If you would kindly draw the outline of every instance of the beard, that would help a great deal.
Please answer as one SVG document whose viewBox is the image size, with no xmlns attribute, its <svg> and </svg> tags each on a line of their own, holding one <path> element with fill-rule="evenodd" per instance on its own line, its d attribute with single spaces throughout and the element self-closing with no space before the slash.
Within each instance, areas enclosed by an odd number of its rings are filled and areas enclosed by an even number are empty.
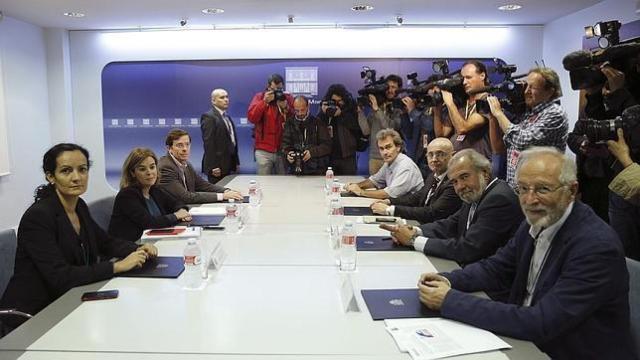
<svg viewBox="0 0 640 360">
<path fill-rule="evenodd" d="M 487 181 L 484 176 L 480 176 L 478 184 L 479 185 L 478 190 L 469 190 L 458 195 L 465 203 L 471 203 L 478 202 L 482 196 L 485 189 L 487 185 Z"/>
<path fill-rule="evenodd" d="M 533 227 L 542 228 L 547 228 L 552 225 L 556 222 L 563 216 L 564 210 L 557 207 L 538 206 L 536 207 L 525 207 L 524 211 L 526 220 L 529 225 Z M 528 211 L 538 211 L 540 210 L 544 210 L 546 214 L 536 220 L 532 219 L 528 213 Z"/>
</svg>

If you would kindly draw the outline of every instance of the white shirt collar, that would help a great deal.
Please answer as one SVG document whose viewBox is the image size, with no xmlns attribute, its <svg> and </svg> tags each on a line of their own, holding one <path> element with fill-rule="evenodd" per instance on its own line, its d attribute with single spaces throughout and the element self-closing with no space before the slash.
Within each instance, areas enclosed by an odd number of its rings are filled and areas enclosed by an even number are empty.
<svg viewBox="0 0 640 360">
<path fill-rule="evenodd" d="M 187 163 L 183 164 L 178 160 L 174 157 L 172 153 L 168 152 L 173 161 L 182 169 L 185 169 L 187 167 Z"/>
<path fill-rule="evenodd" d="M 550 240 L 554 238 L 556 234 L 562 226 L 570 214 L 573 208 L 574 202 L 572 201 L 567 207 L 564 212 L 561 218 L 553 224 L 541 231 L 540 227 L 534 226 L 530 227 L 529 233 L 531 237 L 540 239 L 542 238 Z"/>
</svg>

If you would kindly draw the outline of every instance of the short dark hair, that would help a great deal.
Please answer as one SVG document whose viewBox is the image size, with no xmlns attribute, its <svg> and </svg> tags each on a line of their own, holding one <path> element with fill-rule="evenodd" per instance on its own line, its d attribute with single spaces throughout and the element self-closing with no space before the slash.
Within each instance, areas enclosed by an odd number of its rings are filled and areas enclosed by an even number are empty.
<svg viewBox="0 0 640 360">
<path fill-rule="evenodd" d="M 284 79 L 283 78 L 280 74 L 275 73 L 271 75 L 270 75 L 267 82 L 267 85 L 269 85 L 272 83 L 276 83 L 276 84 L 280 83 L 284 83 Z"/>
<path fill-rule="evenodd" d="M 172 146 L 174 141 L 184 136 L 189 136 L 189 140 L 191 141 L 191 139 L 190 134 L 186 131 L 182 129 L 172 129 L 168 134 L 166 137 L 165 141 L 165 145 L 169 147 L 171 147 Z"/>
<path fill-rule="evenodd" d="M 397 83 L 400 88 L 402 88 L 403 84 L 403 81 L 401 77 L 395 74 L 390 74 L 385 78 L 385 82 L 392 81 Z"/>
<path fill-rule="evenodd" d="M 487 86 L 489 83 L 489 78 L 486 65 L 482 62 L 478 60 L 470 59 L 472 60 L 468 60 L 463 63 L 462 68 L 466 66 L 467 65 L 474 65 L 476 69 L 476 73 L 479 74 L 485 74 L 485 78 L 484 81 Z"/>
</svg>

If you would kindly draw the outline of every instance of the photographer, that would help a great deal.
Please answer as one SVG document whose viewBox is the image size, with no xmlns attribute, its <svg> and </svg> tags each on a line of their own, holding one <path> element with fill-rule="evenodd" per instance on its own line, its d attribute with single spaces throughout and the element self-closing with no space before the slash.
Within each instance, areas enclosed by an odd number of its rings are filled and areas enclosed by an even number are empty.
<svg viewBox="0 0 640 360">
<path fill-rule="evenodd" d="M 331 84 L 327 90 L 322 102 L 320 111 L 317 116 L 327 127 L 331 143 L 330 165 L 336 175 L 355 175 L 357 172 L 357 164 L 356 155 L 358 139 L 363 136 L 357 120 L 356 109 L 356 104 L 352 96 L 342 84 Z"/>
<path fill-rule="evenodd" d="M 607 143 L 608 149 L 624 169 L 618 174 L 608 186 L 611 191 L 609 197 L 609 210 L 610 224 L 618 234 L 623 243 L 625 251 L 625 256 L 636 260 L 640 260 L 640 224 L 637 219 L 640 219 L 640 165 L 632 160 L 630 149 L 625 140 L 623 129 L 617 129 L 617 141 L 609 140 Z"/>
<path fill-rule="evenodd" d="M 435 135 L 439 137 L 449 137 L 454 145 L 455 152 L 470 147 L 491 160 L 492 152 L 489 143 L 489 122 L 487 118 L 476 111 L 476 99 L 485 99 L 486 93 L 480 91 L 489 84 L 486 66 L 478 60 L 468 60 L 463 65 L 461 72 L 465 92 L 468 96 L 464 109 L 459 108 L 451 91 L 440 90 L 448 113 L 448 119 L 443 118 L 443 109 L 441 105 L 434 107 L 434 123 Z"/>
<path fill-rule="evenodd" d="M 377 143 L 376 134 L 383 129 L 390 128 L 399 131 L 403 114 L 402 110 L 391 106 L 393 100 L 397 95 L 398 89 L 402 88 L 402 79 L 398 76 L 393 74 L 386 77 L 386 90 L 383 96 L 377 96 L 373 94 L 368 94 L 369 103 L 371 110 L 369 114 L 365 116 L 363 107 L 358 105 L 358 122 L 362 131 L 365 136 L 369 136 L 369 174 L 372 175 L 378 172 L 384 163 L 379 151 L 375 145 Z"/>
<path fill-rule="evenodd" d="M 294 116 L 290 117 L 285 123 L 282 141 L 282 150 L 286 157 L 286 160 L 289 165 L 290 173 L 297 175 L 322 175 L 326 172 L 329 162 L 329 156 L 331 152 L 331 141 L 326 125 L 321 121 L 309 114 L 309 109 L 308 100 L 303 96 L 297 96 L 294 101 Z"/>
<path fill-rule="evenodd" d="M 407 140 L 407 153 L 418 166 L 425 179 L 431 172 L 425 159 L 425 152 L 428 142 L 435 138 L 432 113 L 433 113 L 432 106 L 421 110 L 416 107 L 416 101 L 407 95 L 401 100 L 404 105 L 407 112 L 408 123 L 404 132 Z"/>
<path fill-rule="evenodd" d="M 578 177 L 582 201 L 590 206 L 605 221 L 609 221 L 609 195 L 608 186 L 620 169 L 604 144 L 591 141 L 587 135 L 593 120 L 605 120 L 614 118 L 622 114 L 625 109 L 638 104 L 638 99 L 636 94 L 640 94 L 638 63 L 638 56 L 628 61 L 636 61 L 635 65 L 629 67 L 629 71 L 625 73 L 608 65 L 600 66 L 600 70 L 607 80 L 604 84 L 590 87 L 585 90 L 586 103 L 583 110 L 584 114 L 576 123 L 573 130 L 568 137 L 567 143 L 569 147 L 576 155 L 578 170 Z"/>
<path fill-rule="evenodd" d="M 515 170 L 517 166 L 520 153 L 532 146 L 552 146 L 563 152 L 566 146 L 568 127 L 568 118 L 561 106 L 559 99 L 562 95 L 559 78 L 556 72 L 549 68 L 536 68 L 529 71 L 527 76 L 524 96 L 528 111 L 514 124 L 505 115 L 498 99 L 494 96 L 489 96 L 487 100 L 490 106 L 492 116 L 495 120 L 504 134 L 504 142 L 507 148 L 507 181 L 511 187 L 515 189 Z"/>
<path fill-rule="evenodd" d="M 290 115 L 292 115 L 293 97 L 289 94 L 283 93 L 284 83 L 283 77 L 278 74 L 273 74 L 268 79 L 266 90 L 258 93 L 252 99 L 248 109 L 248 120 L 255 125 L 254 129 L 255 147 L 255 157 L 258 175 L 281 174 L 285 173 L 283 157 L 279 150 L 281 146 L 283 128 L 283 124 Z"/>
</svg>

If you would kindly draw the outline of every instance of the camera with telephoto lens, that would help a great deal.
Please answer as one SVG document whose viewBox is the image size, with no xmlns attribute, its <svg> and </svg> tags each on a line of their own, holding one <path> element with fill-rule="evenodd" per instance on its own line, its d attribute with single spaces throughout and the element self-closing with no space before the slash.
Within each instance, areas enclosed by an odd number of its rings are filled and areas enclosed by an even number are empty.
<svg viewBox="0 0 640 360">
<path fill-rule="evenodd" d="M 333 100 L 323 101 L 323 105 L 327 107 L 325 111 L 325 114 L 329 117 L 334 117 L 338 109 L 338 107 L 337 103 Z"/>
<path fill-rule="evenodd" d="M 295 144 L 292 152 L 292 156 L 294 160 L 292 165 L 294 175 L 298 176 L 303 175 L 304 171 L 304 167 L 305 163 L 303 159 L 304 157 L 304 153 L 307 148 L 303 143 L 301 143 L 296 145 Z"/>
<path fill-rule="evenodd" d="M 609 140 L 618 140 L 617 129 L 622 129 L 624 133 L 625 139 L 630 149 L 636 149 L 640 148 L 640 105 L 635 105 L 623 110 L 622 115 L 613 119 L 599 120 L 588 119 L 581 121 L 586 121 L 585 134 L 590 144 L 603 143 Z"/>
</svg>

